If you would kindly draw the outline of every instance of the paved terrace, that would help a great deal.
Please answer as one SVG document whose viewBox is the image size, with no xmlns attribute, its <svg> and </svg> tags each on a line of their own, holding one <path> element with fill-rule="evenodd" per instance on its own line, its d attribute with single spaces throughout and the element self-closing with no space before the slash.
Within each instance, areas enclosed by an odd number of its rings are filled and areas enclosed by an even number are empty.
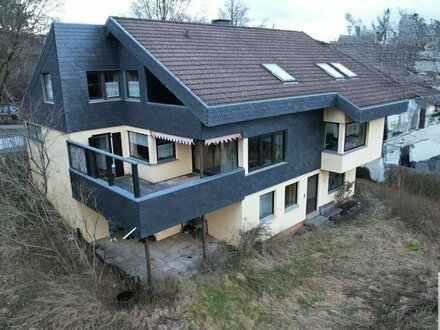
<svg viewBox="0 0 440 330">
<path fill-rule="evenodd" d="M 158 276 L 163 273 L 169 273 L 178 274 L 184 276 L 190 276 L 197 272 L 202 262 L 202 243 L 201 238 L 198 238 L 191 234 L 180 233 L 178 234 L 157 242 L 149 242 L 149 246 L 152 265 L 152 269 L 153 275 Z M 141 279 L 146 279 L 146 264 L 144 244 L 137 239 L 121 240 L 114 242 L 110 242 L 106 240 L 98 242 L 98 247 L 97 252 L 106 263 L 116 266 L 131 276 L 137 276 Z M 226 260 L 230 254 L 229 250 L 224 244 L 207 235 L 206 240 L 207 245 L 206 248 L 208 257 L 214 257 L 220 261 Z"/>
<path fill-rule="evenodd" d="M 156 183 L 152 183 L 142 179 L 139 179 L 139 184 L 141 196 L 144 196 L 158 191 L 177 186 L 199 179 L 199 173 L 191 173 L 186 175 L 162 181 Z M 115 185 L 127 191 L 132 192 L 133 190 L 133 182 L 131 174 L 126 176 L 120 177 L 115 178 Z"/>
</svg>

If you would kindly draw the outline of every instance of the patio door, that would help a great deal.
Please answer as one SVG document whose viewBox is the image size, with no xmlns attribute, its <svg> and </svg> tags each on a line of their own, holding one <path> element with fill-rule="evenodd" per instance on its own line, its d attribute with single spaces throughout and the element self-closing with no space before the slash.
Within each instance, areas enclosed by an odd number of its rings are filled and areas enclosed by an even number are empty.
<svg viewBox="0 0 440 330">
<path fill-rule="evenodd" d="M 317 204 L 318 184 L 318 174 L 308 178 L 307 185 L 307 195 L 306 210 L 306 214 L 308 214 L 316 210 L 317 208 Z"/>
<path fill-rule="evenodd" d="M 89 138 L 89 145 L 102 150 L 122 156 L 122 152 L 121 133 L 115 133 L 111 134 L 108 133 L 104 134 L 94 135 Z M 100 154 L 96 154 L 96 163 L 99 173 L 104 174 L 106 173 L 106 161 L 105 156 Z M 116 177 L 125 175 L 124 174 L 123 162 L 119 160 L 113 160 L 114 173 Z"/>
</svg>

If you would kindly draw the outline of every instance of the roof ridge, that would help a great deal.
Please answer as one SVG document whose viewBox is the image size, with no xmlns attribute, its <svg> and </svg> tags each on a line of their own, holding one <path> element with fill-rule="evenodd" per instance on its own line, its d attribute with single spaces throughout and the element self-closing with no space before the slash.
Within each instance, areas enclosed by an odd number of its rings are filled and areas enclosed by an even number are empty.
<svg viewBox="0 0 440 330">
<path fill-rule="evenodd" d="M 285 32 L 294 33 L 307 34 L 303 31 L 283 29 L 277 29 L 262 27 L 241 26 L 231 25 L 224 25 L 208 23 L 189 22 L 177 21 L 160 20 L 152 19 L 148 19 L 132 17 L 114 16 L 108 16 L 116 20 L 121 19 L 137 21 L 152 22 L 156 23 L 171 24 L 189 25 L 200 26 L 207 26 L 215 28 L 224 28 L 245 29 L 256 30 Z"/>
</svg>

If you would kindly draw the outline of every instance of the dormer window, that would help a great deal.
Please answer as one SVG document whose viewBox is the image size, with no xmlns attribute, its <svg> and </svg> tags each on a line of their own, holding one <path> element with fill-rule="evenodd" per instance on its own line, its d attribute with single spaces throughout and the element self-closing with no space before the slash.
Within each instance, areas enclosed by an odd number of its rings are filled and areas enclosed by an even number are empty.
<svg viewBox="0 0 440 330">
<path fill-rule="evenodd" d="M 296 82 L 296 79 L 288 73 L 282 68 L 279 65 L 275 64 L 262 64 L 263 67 L 274 76 L 284 83 L 291 83 Z"/>
<path fill-rule="evenodd" d="M 42 76 L 43 93 L 44 101 L 47 103 L 52 103 L 54 102 L 53 93 L 52 83 L 51 74 L 47 73 L 44 73 Z"/>
<path fill-rule="evenodd" d="M 87 72 L 87 78 L 89 97 L 90 100 L 104 100 L 109 99 L 116 98 L 120 97 L 119 84 L 119 71 L 105 71 L 103 72 Z"/>
<path fill-rule="evenodd" d="M 326 72 L 330 76 L 335 79 L 344 79 L 355 78 L 358 76 L 354 72 L 350 70 L 340 63 L 316 63 L 316 65 Z"/>
<path fill-rule="evenodd" d="M 127 97 L 130 98 L 139 98 L 140 96 L 139 80 L 138 75 L 138 71 L 132 70 L 134 71 L 126 71 L 126 75 L 127 93 Z"/>
</svg>

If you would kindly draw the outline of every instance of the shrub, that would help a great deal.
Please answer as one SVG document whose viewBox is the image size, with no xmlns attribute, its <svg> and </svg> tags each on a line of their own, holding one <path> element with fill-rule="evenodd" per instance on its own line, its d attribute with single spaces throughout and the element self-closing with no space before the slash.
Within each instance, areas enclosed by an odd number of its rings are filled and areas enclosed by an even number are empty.
<svg viewBox="0 0 440 330">
<path fill-rule="evenodd" d="M 337 205 L 341 205 L 347 198 L 353 194 L 353 190 L 354 182 L 351 182 L 345 181 L 341 187 L 338 190 L 335 197 Z"/>
</svg>

